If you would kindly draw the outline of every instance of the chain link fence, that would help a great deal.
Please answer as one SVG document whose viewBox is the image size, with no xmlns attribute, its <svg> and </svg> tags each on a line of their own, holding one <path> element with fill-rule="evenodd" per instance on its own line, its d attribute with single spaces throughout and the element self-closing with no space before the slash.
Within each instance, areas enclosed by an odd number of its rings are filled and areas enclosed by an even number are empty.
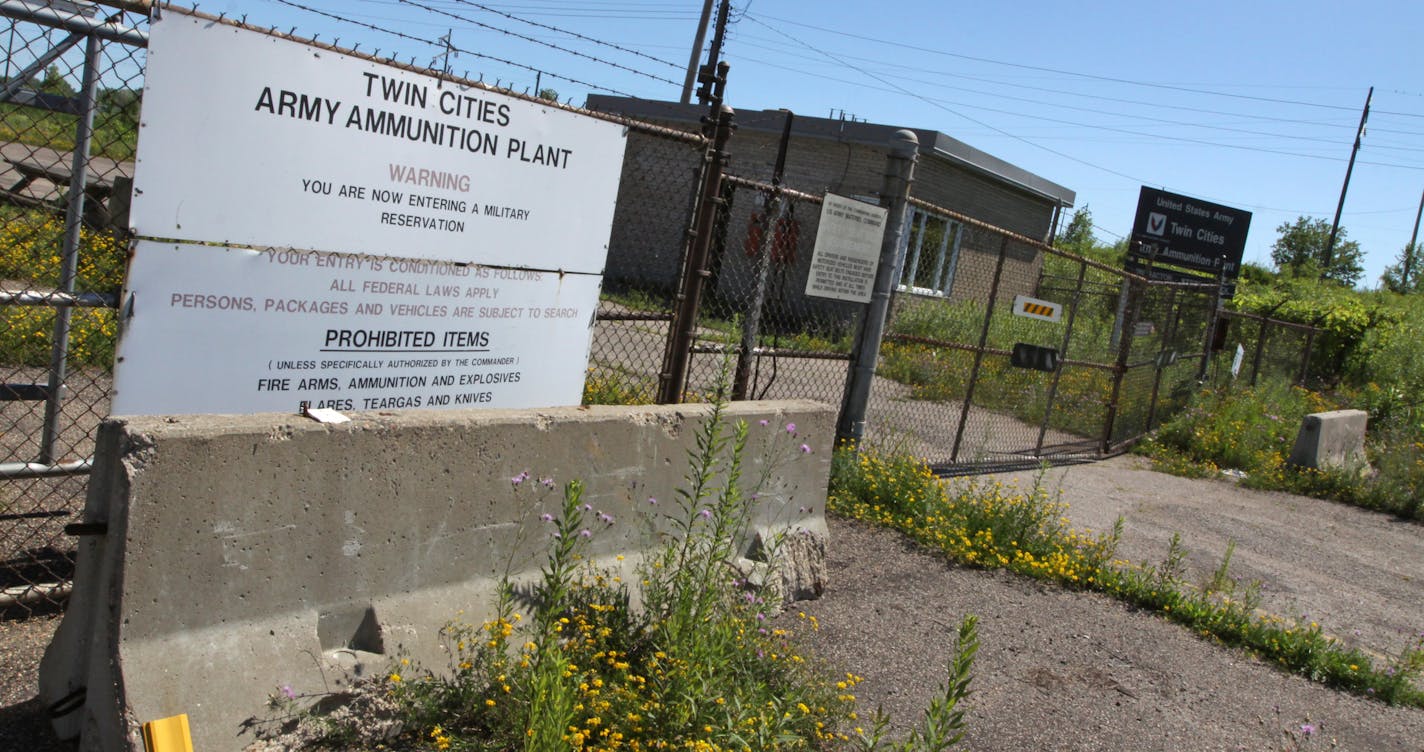
<svg viewBox="0 0 1424 752">
<path fill-rule="evenodd" d="M 707 399 L 723 365 L 731 371 L 732 394 L 735 399 L 811 399 L 840 406 L 856 319 L 864 306 L 805 294 L 823 197 L 767 183 L 731 176 L 724 183 L 710 262 L 706 296 L 700 313 L 687 392 L 690 399 Z"/>
<path fill-rule="evenodd" d="M 869 445 L 915 454 L 948 474 L 1096 458 L 1141 435 L 1176 410 L 1200 376 L 1220 374 L 1240 343 L 1249 379 L 1304 370 L 1314 331 L 1240 314 L 1216 319 L 1215 286 L 1161 285 L 940 207 L 912 199 L 890 319 L 870 393 L 865 440 Z M 25 15 L 9 15 L 7 68 L 0 106 L 0 460 L 0 609 L 22 615 L 61 604 L 73 569 L 74 537 L 88 472 L 96 425 L 109 411 L 118 296 L 124 275 L 127 217 L 142 88 L 146 18 L 113 11 L 78 17 L 28 6 Z M 805 294 L 824 196 L 779 184 L 722 174 L 727 123 L 702 135 L 620 118 L 629 134 L 583 401 L 587 404 L 650 404 L 671 386 L 686 400 L 708 399 L 724 368 L 729 371 L 734 399 L 813 399 L 840 407 L 864 305 Z M 689 290 L 689 274 L 702 280 L 687 333 L 673 331 Z"/>
<path fill-rule="evenodd" d="M 6 10 L 4 90 L 0 100 L 0 437 L 0 608 L 23 612 L 50 607 L 66 591 L 73 567 L 74 539 L 64 531 L 82 509 L 96 425 L 109 412 L 110 378 L 117 327 L 115 305 L 125 269 L 127 215 L 142 89 L 145 17 L 88 5 L 75 12 L 37 6 Z"/>
<path fill-rule="evenodd" d="M 914 201 L 892 317 L 888 326 L 871 408 L 875 415 L 873 443 L 916 454 L 943 472 L 961 473 L 1094 459 L 1147 432 L 1184 403 L 1204 362 L 1217 286 L 1155 283 L 922 201 Z"/>
<path fill-rule="evenodd" d="M 872 442 L 916 454 L 937 468 L 988 468 L 1044 456 L 1091 456 L 1100 435 L 1104 366 L 1109 362 L 1102 323 L 1113 315 L 1117 279 L 1106 280 L 1111 274 L 1063 256 L 1044 253 L 1040 243 L 987 225 L 943 207 L 913 200 L 904 258 L 872 400 L 872 412 L 895 417 L 891 420 L 875 420 Z M 1024 316 L 1021 298 L 1053 303 Z M 1081 405 L 1084 392 L 1090 395 L 1086 415 Z M 1071 342 L 1065 335 L 1071 326 L 1078 336 Z M 1026 357 L 1030 367 L 1013 365 Z"/>
<path fill-rule="evenodd" d="M 1274 380 L 1306 385 L 1310 380 L 1309 364 L 1315 353 L 1315 343 L 1320 329 L 1249 313 L 1224 311 L 1215 334 L 1214 353 L 1208 375 L 1211 380 L 1218 383 L 1234 380 L 1255 385 L 1261 382 Z"/>
<path fill-rule="evenodd" d="M 689 239 L 688 232 L 703 172 L 707 141 L 706 137 L 629 120 L 630 128 L 604 279 L 604 289 L 593 336 L 583 402 L 590 404 L 653 404 L 657 399 L 660 372 L 667 350 L 679 275 Z"/>
</svg>

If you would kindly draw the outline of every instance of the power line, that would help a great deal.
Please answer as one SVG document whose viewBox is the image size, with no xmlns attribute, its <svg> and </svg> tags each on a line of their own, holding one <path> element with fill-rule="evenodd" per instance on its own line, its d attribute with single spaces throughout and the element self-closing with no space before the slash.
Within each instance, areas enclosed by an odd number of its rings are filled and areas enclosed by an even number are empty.
<svg viewBox="0 0 1424 752">
<path fill-rule="evenodd" d="M 580 2 L 569 6 L 549 5 L 529 5 L 515 6 L 516 10 L 529 8 L 533 15 L 550 16 L 558 18 L 594 18 L 620 20 L 680 21 L 695 17 L 695 13 L 683 10 L 659 10 L 654 7 L 636 7 L 637 4 L 621 3 L 616 5 L 633 7 L 611 7 L 602 9 L 586 7 L 597 4 Z M 397 5 L 400 0 L 357 0 L 364 3 L 379 5 Z M 645 5 L 666 7 L 663 3 L 643 4 Z M 458 0 L 447 0 L 447 2 L 458 2 Z"/>
<path fill-rule="evenodd" d="M 1119 78 L 973 56 L 846 32 L 783 18 L 763 16 L 768 19 L 841 36 L 893 46 L 926 53 L 1004 66 L 1116 83 L 1247 100 L 1352 112 L 1356 111 L 1355 107 L 1297 100 L 1290 100 L 1201 89 L 1176 85 Z M 1380 111 L 1383 114 L 1389 114 L 1398 116 L 1424 118 L 1424 114 Z"/>
<path fill-rule="evenodd" d="M 455 0 L 461 4 L 478 8 L 519 22 L 524 23 L 548 30 L 569 35 L 581 40 L 604 46 L 653 61 L 680 70 L 682 66 L 672 62 L 606 41 L 597 39 L 572 31 L 518 17 L 500 10 L 468 0 Z"/>
<path fill-rule="evenodd" d="M 901 93 L 906 94 L 1001 134 L 1074 161 L 1124 177 L 1132 177 L 1101 166 L 1081 160 L 970 117 L 949 107 L 951 105 L 1076 127 L 1130 135 L 1163 141 L 1182 142 L 1208 146 L 1334 162 L 1345 161 L 1338 157 L 1289 151 L 1256 146 L 1249 146 L 1216 142 L 1182 136 L 1164 135 L 1104 125 L 1093 124 L 967 103 L 936 99 L 919 94 L 869 72 L 837 60 L 846 67 L 873 78 Z M 756 61 L 762 64 L 851 85 L 875 89 L 867 84 L 799 70 L 763 61 Z M 1424 171 L 1424 166 L 1398 164 L 1360 160 L 1360 164 Z M 801 41 L 787 35 L 794 41 Z M 1139 180 L 1145 184 L 1151 181 Z"/>
<path fill-rule="evenodd" d="M 471 19 L 461 15 L 429 6 L 415 0 L 399 0 L 401 3 L 483 28 L 537 44 L 559 51 L 661 82 L 678 85 L 675 81 L 611 61 L 563 47 L 559 45 Z"/>
<path fill-rule="evenodd" d="M 942 109 L 979 125 L 1023 143 L 1095 169 L 1145 185 L 1161 185 L 1155 182 L 1136 177 L 1071 156 L 973 118 L 928 98 L 885 80 L 874 74 L 850 64 L 803 41 L 748 15 L 748 19 L 794 42 L 823 55 L 842 66 L 877 80 L 899 92 L 920 100 L 937 108 Z M 1201 196 L 1205 199 L 1252 209 L 1290 214 L 1316 214 L 1316 212 L 1306 212 L 1252 204 L 1209 196 Z M 847 82 L 854 85 L 865 86 L 859 82 Z"/>
<path fill-rule="evenodd" d="M 937 101 L 930 99 L 846 62 L 795 37 L 765 23 L 755 16 L 746 15 L 745 18 L 818 53 L 845 67 L 858 72 L 900 92 L 1000 134 L 1074 162 L 1111 174 L 1141 183 L 1149 182 L 1128 174 L 1087 161 L 1034 142 L 952 109 Z"/>
<path fill-rule="evenodd" d="M 485 59 L 600 91 L 604 91 L 622 96 L 632 97 L 631 94 L 607 87 L 518 63 L 498 57 L 460 48 L 452 44 L 448 45 L 440 41 L 427 39 L 345 17 L 323 10 L 304 5 L 293 0 L 273 0 L 274 2 L 334 20 L 431 46 L 450 50 L 473 57 Z"/>
<path fill-rule="evenodd" d="M 1215 130 L 1281 139 L 1289 139 L 1338 145 L 1341 140 L 1329 138 L 1237 128 L 1229 126 L 1176 120 L 1123 112 L 1116 112 L 1014 96 L 995 92 L 955 86 L 909 77 L 899 76 L 900 80 L 964 92 L 1076 111 L 1087 112 L 1100 115 L 1130 118 L 1169 125 Z M 1382 148 L 1394 150 L 1424 152 L 1424 148 L 1375 144 L 1375 148 Z M 812 75 L 787 66 L 782 66 L 763 60 L 752 60 L 762 64 Z M 1106 97 L 1093 97 L 1118 101 L 1132 102 L 1130 100 L 1118 100 Z M 1021 113 L 1008 113 L 1018 114 L 1024 117 L 1040 117 Z M 1039 87 L 1025 87 L 1047 91 L 1051 90 Z M 854 86 L 854 81 L 843 81 Z M 906 67 L 891 64 L 891 67 Z M 1077 123 L 1086 127 L 1095 127 Z M 1151 137 L 1163 137 L 1148 134 Z"/>
<path fill-rule="evenodd" d="M 1093 94 L 1032 85 L 944 71 L 925 71 L 922 67 L 897 64 L 874 58 L 844 56 L 849 59 L 880 64 L 895 68 L 928 72 L 944 76 L 1067 96 L 1207 114 L 1313 126 L 1338 127 L 1344 129 L 1352 126 L 1348 123 L 1338 123 L 1274 116 L 1248 112 L 1235 112 Z M 970 89 L 961 89 L 975 93 L 981 93 L 1013 99 L 1007 95 Z M 1075 109 L 1068 105 L 1062 105 L 1036 100 L 1030 100 L 1038 103 Z M 937 82 L 909 79 L 930 85 L 949 86 Z M 762 49 L 782 50 L 761 45 Z M 795 55 L 802 59 L 810 60 L 808 56 Z"/>
</svg>

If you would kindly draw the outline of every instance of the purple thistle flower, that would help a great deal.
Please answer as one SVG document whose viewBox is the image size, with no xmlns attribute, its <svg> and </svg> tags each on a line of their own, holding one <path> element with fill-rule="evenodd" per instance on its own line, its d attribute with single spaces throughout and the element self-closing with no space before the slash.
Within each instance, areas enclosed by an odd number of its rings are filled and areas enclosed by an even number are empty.
<svg viewBox="0 0 1424 752">
<path fill-rule="evenodd" d="M 510 480 L 513 485 L 518 486 L 529 477 L 528 471 L 524 471 L 517 475 L 512 477 Z"/>
<path fill-rule="evenodd" d="M 764 621 L 765 619 L 765 614 L 760 612 L 758 612 L 756 616 L 757 621 Z"/>
<path fill-rule="evenodd" d="M 590 504 L 585 503 L 582 507 L 583 512 L 589 512 L 594 511 Z"/>
<path fill-rule="evenodd" d="M 284 697 L 289 700 L 293 700 L 296 698 L 296 694 L 293 688 L 289 685 L 283 685 L 280 689 L 281 692 Z"/>
<path fill-rule="evenodd" d="M 764 427 L 769 425 L 769 420 L 767 419 L 762 419 L 757 422 L 760 426 Z"/>
<path fill-rule="evenodd" d="M 538 481 L 546 488 L 553 488 L 555 485 L 555 480 L 551 477 L 546 478 L 542 478 Z"/>
<path fill-rule="evenodd" d="M 598 514 L 598 519 L 603 522 L 610 525 L 614 523 L 615 519 L 613 515 L 600 511 Z"/>
<path fill-rule="evenodd" d="M 554 521 L 554 517 L 550 513 L 545 513 L 540 516 L 541 521 L 548 523 Z"/>
<path fill-rule="evenodd" d="M 703 508 L 698 514 L 704 519 L 710 519 L 712 516 L 712 510 L 709 508 Z"/>
<path fill-rule="evenodd" d="M 657 498 L 649 496 L 647 500 L 647 504 L 656 506 L 658 503 Z"/>
<path fill-rule="evenodd" d="M 803 453 L 808 454 L 812 452 L 811 446 L 810 448 L 808 444 L 804 443 L 800 445 L 800 451 Z"/>
<path fill-rule="evenodd" d="M 796 423 L 788 423 L 786 427 L 786 432 L 793 434 L 796 432 Z"/>
<path fill-rule="evenodd" d="M 1300 729 L 1303 735 L 1308 737 L 1316 733 L 1317 727 L 1313 724 L 1308 723 L 1300 725 Z"/>
<path fill-rule="evenodd" d="M 590 530 L 585 528 L 580 531 L 579 535 L 582 537 L 587 538 L 591 537 L 592 534 Z"/>
</svg>

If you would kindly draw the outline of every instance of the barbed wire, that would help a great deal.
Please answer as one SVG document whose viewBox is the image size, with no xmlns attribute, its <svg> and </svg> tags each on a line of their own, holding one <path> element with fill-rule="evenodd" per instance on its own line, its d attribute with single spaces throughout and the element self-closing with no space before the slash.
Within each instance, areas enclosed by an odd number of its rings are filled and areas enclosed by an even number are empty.
<svg viewBox="0 0 1424 752">
<path fill-rule="evenodd" d="M 512 20 L 548 30 L 569 35 L 579 39 L 610 48 L 659 63 L 680 70 L 684 69 L 683 65 L 656 57 L 643 52 L 584 35 L 577 32 L 522 18 L 500 10 L 469 0 L 454 0 L 460 4 L 476 8 L 505 17 Z"/>
<path fill-rule="evenodd" d="M 406 33 L 345 17 L 330 12 L 305 5 L 294 0 L 274 0 L 280 4 L 344 23 L 387 34 L 411 41 L 492 61 L 596 90 L 627 97 L 634 96 L 626 92 L 537 68 L 495 56 L 464 49 L 445 42 L 427 39 Z"/>
<path fill-rule="evenodd" d="M 592 55 L 563 47 L 559 45 L 488 24 L 448 11 L 429 6 L 414 0 L 398 0 L 398 2 L 435 14 L 473 25 L 562 52 L 661 82 L 678 85 L 678 82 Z"/>
</svg>

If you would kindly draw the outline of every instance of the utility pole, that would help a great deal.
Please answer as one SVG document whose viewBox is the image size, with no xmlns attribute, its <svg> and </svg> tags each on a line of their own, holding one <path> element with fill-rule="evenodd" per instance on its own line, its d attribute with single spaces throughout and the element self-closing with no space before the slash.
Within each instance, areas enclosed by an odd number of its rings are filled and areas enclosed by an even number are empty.
<svg viewBox="0 0 1424 752">
<path fill-rule="evenodd" d="M 730 0 L 720 0 L 713 40 L 708 56 L 708 62 L 701 68 L 698 78 L 700 85 L 698 92 L 699 103 L 715 108 L 720 106 L 720 102 L 714 102 L 721 97 L 715 90 L 718 83 L 719 60 L 724 41 L 726 27 L 730 13 Z"/>
<path fill-rule="evenodd" d="M 1329 238 L 1325 249 L 1321 272 L 1322 279 L 1330 268 L 1334 248 L 1347 191 L 1356 157 L 1359 150 L 1369 112 L 1370 104 L 1372 99 L 1373 87 L 1369 89 L 1352 150 Z"/>
<path fill-rule="evenodd" d="M 1421 199 L 1419 208 L 1416 213 L 1416 217 L 1410 243 L 1406 246 L 1401 271 L 1401 289 L 1408 290 L 1409 279 L 1410 273 L 1415 262 L 1415 255 L 1418 250 L 1417 246 L 1421 215 L 1424 215 L 1424 192 L 1421 192 Z"/>
<path fill-rule="evenodd" d="M 680 102 L 685 105 L 690 103 L 694 83 L 697 77 L 697 69 L 705 39 L 714 0 L 704 0 L 704 3 L 691 52 Z"/>
</svg>

